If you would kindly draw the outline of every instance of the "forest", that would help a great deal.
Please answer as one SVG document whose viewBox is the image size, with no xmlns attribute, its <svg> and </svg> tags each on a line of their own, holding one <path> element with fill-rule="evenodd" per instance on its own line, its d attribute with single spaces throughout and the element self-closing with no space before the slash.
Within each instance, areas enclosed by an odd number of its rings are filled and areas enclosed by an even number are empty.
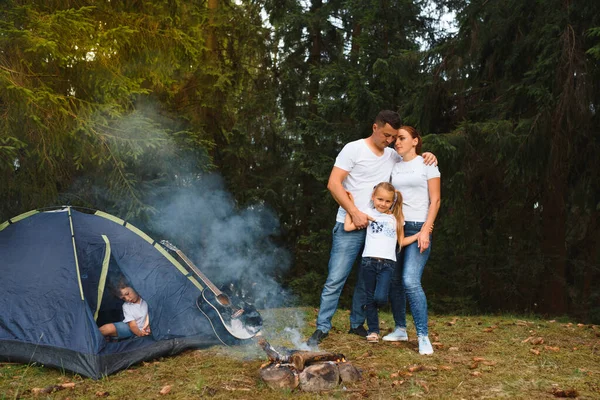
<svg viewBox="0 0 600 400">
<path fill-rule="evenodd" d="M 368 136 L 379 109 L 399 111 L 404 124 L 415 126 L 424 136 L 424 150 L 436 154 L 442 176 L 442 203 L 433 235 L 433 251 L 423 277 L 431 309 L 436 312 L 533 314 L 571 317 L 600 324 L 600 74 L 600 2 L 593 0 L 270 0 L 2 0 L 0 10 L 0 223 L 29 210 L 64 205 L 103 210 L 131 222 L 154 238 L 170 238 L 212 275 L 247 282 L 250 273 L 272 284 L 265 307 L 292 302 L 316 307 L 325 277 L 337 205 L 325 187 L 336 156 L 345 143 Z M 349 306 L 353 276 L 345 288 L 341 305 Z"/>
</svg>

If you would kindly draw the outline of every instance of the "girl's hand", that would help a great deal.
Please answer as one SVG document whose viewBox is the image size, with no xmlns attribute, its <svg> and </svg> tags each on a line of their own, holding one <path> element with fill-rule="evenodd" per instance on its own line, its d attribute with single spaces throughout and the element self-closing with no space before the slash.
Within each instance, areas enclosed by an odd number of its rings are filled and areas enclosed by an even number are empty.
<svg viewBox="0 0 600 400">
<path fill-rule="evenodd" d="M 425 231 L 421 230 L 423 231 L 420 231 L 417 238 L 418 244 L 419 250 L 420 248 L 420 253 L 422 253 L 427 249 L 429 248 L 430 244 L 430 236 L 429 232 Z"/>
</svg>

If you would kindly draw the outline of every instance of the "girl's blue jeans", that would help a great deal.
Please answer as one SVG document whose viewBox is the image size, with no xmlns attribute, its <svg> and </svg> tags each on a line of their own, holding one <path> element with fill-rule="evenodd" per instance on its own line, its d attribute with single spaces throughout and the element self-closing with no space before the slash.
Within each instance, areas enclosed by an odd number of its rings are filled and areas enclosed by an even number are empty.
<svg viewBox="0 0 600 400">
<path fill-rule="evenodd" d="M 396 265 L 395 261 L 387 259 L 364 257 L 361 262 L 361 270 L 362 277 L 365 287 L 366 298 L 365 309 L 368 328 L 369 333 L 375 332 L 379 334 L 379 329 L 378 308 L 387 303 L 390 284 Z"/>
<path fill-rule="evenodd" d="M 421 253 L 418 247 L 417 241 L 403 248 L 398 256 L 397 267 L 391 282 L 390 293 L 390 299 L 396 327 L 406 328 L 406 298 L 408 300 L 418 336 L 428 336 L 427 300 L 421 284 L 421 280 L 424 268 L 431 251 L 431 241 L 428 249 Z M 423 222 L 415 222 L 407 221 L 404 226 L 404 234 L 406 237 L 418 233 L 423 225 Z"/>
</svg>

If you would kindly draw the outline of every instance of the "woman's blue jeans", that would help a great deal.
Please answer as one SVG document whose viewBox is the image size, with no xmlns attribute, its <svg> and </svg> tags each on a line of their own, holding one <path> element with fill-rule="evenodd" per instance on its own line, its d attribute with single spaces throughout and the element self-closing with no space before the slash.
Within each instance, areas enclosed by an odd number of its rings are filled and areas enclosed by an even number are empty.
<svg viewBox="0 0 600 400">
<path fill-rule="evenodd" d="M 333 238 L 328 267 L 328 276 L 322 291 L 319 311 L 317 319 L 317 328 L 323 332 L 328 332 L 331 328 L 331 320 L 337 308 L 342 289 L 352 269 L 353 264 L 363 247 L 365 242 L 366 230 L 345 231 L 342 223 L 336 222 L 333 231 Z M 356 284 L 353 297 L 352 310 L 350 317 L 350 322 L 352 329 L 364 324 L 365 316 L 362 307 L 365 303 L 364 285 L 359 273 L 359 278 Z"/>
<path fill-rule="evenodd" d="M 430 254 L 431 248 L 431 240 L 429 248 L 422 253 L 419 251 L 417 240 L 403 249 L 398 256 L 397 267 L 391 283 L 390 292 L 390 300 L 396 327 L 406 328 L 406 298 L 408 300 L 418 336 L 428 336 L 427 300 L 421 284 L 421 280 L 424 268 Z M 404 236 L 410 236 L 419 232 L 424 222 L 415 222 L 407 221 L 404 226 Z"/>
<path fill-rule="evenodd" d="M 365 288 L 366 300 L 365 307 L 368 330 L 369 333 L 375 332 L 379 334 L 379 329 L 378 308 L 387 303 L 391 279 L 396 268 L 396 262 L 392 260 L 368 257 L 364 257 L 361 262 L 361 272 Z"/>
</svg>

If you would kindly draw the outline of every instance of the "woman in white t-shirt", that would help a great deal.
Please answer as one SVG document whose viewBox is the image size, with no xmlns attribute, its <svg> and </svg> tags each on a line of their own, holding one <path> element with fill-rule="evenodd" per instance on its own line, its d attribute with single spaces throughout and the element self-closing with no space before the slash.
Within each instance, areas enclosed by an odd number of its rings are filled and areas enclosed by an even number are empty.
<svg viewBox="0 0 600 400">
<path fill-rule="evenodd" d="M 406 330 L 406 299 L 408 299 L 417 333 L 420 354 L 433 354 L 433 349 L 428 334 L 427 300 L 421 284 L 421 277 L 431 250 L 431 233 L 440 205 L 440 173 L 437 166 L 427 166 L 420 155 L 422 142 L 420 135 L 413 127 L 403 126 L 399 130 L 399 135 L 395 143 L 395 149 L 402 158 L 401 162 L 397 163 L 392 170 L 391 181 L 395 188 L 401 192 L 403 200 L 402 207 L 405 221 L 404 230 L 406 236 L 417 235 L 417 241 L 403 248 L 398 258 L 396 272 L 393 277 L 390 289 L 390 298 L 396 329 L 391 333 L 383 337 L 383 341 L 408 341 Z"/>
</svg>

